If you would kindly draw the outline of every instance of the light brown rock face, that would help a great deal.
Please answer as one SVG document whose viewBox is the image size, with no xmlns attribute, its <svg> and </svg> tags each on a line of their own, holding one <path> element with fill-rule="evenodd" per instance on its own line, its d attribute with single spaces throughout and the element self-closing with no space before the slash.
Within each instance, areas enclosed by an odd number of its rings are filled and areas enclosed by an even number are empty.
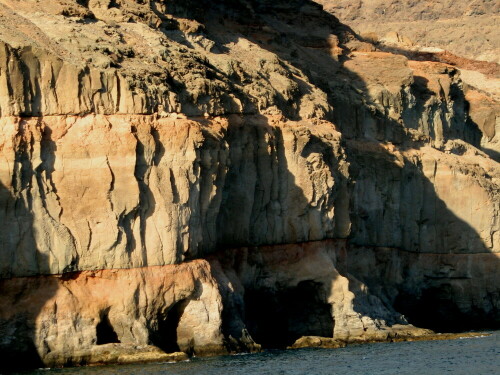
<svg viewBox="0 0 500 375">
<path fill-rule="evenodd" d="M 483 134 L 481 141 L 482 149 L 494 159 L 497 161 L 499 160 L 500 138 L 500 106 L 498 102 L 484 93 L 477 90 L 472 89 L 467 91 L 466 95 L 466 99 L 470 105 L 470 115 L 472 120 L 476 123 Z"/>
<path fill-rule="evenodd" d="M 46 366 L 184 358 L 182 353 L 201 355 L 279 347 L 311 345 L 338 346 L 351 342 L 387 340 L 445 330 L 497 327 L 499 323 L 500 211 L 497 108 L 493 97 L 464 85 L 456 68 L 439 62 L 410 61 L 405 56 L 379 51 L 312 1 L 179 2 L 99 1 L 55 1 L 43 5 L 39 2 L 1 0 L 0 35 L 0 353 L 28 365 Z"/>
</svg>

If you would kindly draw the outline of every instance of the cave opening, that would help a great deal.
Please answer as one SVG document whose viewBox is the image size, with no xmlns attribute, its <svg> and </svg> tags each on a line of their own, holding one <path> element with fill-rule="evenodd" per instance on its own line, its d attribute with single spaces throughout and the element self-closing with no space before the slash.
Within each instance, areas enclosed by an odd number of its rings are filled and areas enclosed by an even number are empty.
<svg viewBox="0 0 500 375">
<path fill-rule="evenodd" d="M 460 299 L 453 293 L 454 289 L 450 284 L 443 284 L 426 288 L 418 295 L 407 293 L 402 293 L 396 298 L 394 306 L 396 310 L 404 314 L 410 323 L 418 327 L 427 328 L 439 333 L 454 332 L 462 332 L 471 330 L 492 329 L 497 329 L 499 327 L 485 322 L 495 322 L 494 318 L 486 316 L 482 312 L 477 313 L 473 310 L 465 312 L 460 310 L 456 302 Z"/>
<path fill-rule="evenodd" d="M 109 320 L 109 317 L 107 313 L 102 315 L 100 322 L 96 325 L 96 338 L 97 340 L 95 344 L 100 345 L 112 343 L 120 343 L 117 334 L 114 329 Z"/>
<path fill-rule="evenodd" d="M 171 306 L 169 310 L 165 313 L 159 313 L 157 317 L 156 324 L 153 328 L 150 334 L 150 339 L 152 344 L 158 347 L 167 353 L 179 352 L 180 350 L 178 343 L 177 331 L 181 318 L 188 303 L 188 300 L 180 300 Z"/>
<path fill-rule="evenodd" d="M 331 312 L 331 306 L 326 301 L 326 294 L 321 283 L 310 281 L 302 281 L 296 287 L 276 288 L 272 289 L 266 288 L 245 291 L 245 323 L 249 332 L 254 340 L 266 349 L 282 349 L 293 344 L 299 338 L 303 336 L 310 336 L 333 337 L 334 322 Z"/>
</svg>

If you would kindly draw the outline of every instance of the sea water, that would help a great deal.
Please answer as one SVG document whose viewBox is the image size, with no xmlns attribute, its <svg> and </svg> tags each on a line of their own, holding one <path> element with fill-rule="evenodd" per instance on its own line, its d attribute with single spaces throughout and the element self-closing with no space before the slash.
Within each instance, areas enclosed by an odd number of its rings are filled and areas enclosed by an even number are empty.
<svg viewBox="0 0 500 375">
<path fill-rule="evenodd" d="M 464 375 L 500 375 L 500 331 L 495 331 L 491 336 L 438 341 L 428 341 L 366 344 L 337 349 L 319 349 L 273 350 L 255 354 L 245 354 L 206 358 L 193 358 L 188 361 L 176 363 L 159 363 L 72 368 L 50 370 L 46 369 L 23 373 L 23 375 L 61 375 L 65 374 L 90 375 L 109 375 L 113 374 L 126 375 L 268 375 L 387 375 L 441 375 L 445 374 Z"/>
</svg>

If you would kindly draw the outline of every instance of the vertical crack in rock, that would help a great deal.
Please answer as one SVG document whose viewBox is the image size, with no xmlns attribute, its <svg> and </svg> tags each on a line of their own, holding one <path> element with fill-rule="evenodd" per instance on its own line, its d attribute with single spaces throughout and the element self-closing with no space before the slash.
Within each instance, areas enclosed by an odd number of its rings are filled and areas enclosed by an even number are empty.
<svg viewBox="0 0 500 375">
<path fill-rule="evenodd" d="M 109 188 L 107 195 L 111 210 L 114 211 L 113 194 L 113 193 L 115 186 L 115 175 L 111 167 L 109 161 L 109 159 L 106 155 L 106 163 L 110 173 L 111 177 Z"/>
<path fill-rule="evenodd" d="M 177 204 L 179 203 L 179 192 L 178 192 L 175 180 L 175 177 L 173 172 L 172 169 L 169 169 L 170 180 L 170 184 L 173 195 L 173 198 L 172 203 Z"/>
</svg>

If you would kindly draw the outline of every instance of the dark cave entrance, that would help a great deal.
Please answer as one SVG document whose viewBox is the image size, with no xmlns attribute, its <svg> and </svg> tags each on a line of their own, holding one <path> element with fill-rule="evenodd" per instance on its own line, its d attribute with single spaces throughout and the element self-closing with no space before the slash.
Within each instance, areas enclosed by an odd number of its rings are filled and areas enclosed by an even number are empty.
<svg viewBox="0 0 500 375">
<path fill-rule="evenodd" d="M 447 332 L 462 332 L 471 330 L 490 329 L 498 329 L 498 324 L 490 323 L 495 321 L 494 312 L 492 316 L 487 316 L 482 312 L 477 312 L 473 311 L 465 312 L 461 311 L 457 305 L 458 298 L 453 292 L 454 290 L 451 284 L 441 284 L 441 285 L 430 287 L 424 290 L 418 296 L 408 293 L 402 293 L 396 298 L 394 306 L 396 310 L 405 315 L 410 323 L 418 327 L 431 329 L 436 332 L 446 333 Z"/>
<path fill-rule="evenodd" d="M 97 340 L 95 344 L 100 345 L 112 343 L 121 343 L 114 329 L 109 320 L 108 314 L 106 311 L 101 317 L 100 321 L 96 327 L 96 338 Z"/>
<path fill-rule="evenodd" d="M 167 353 L 177 352 L 180 351 L 177 341 L 177 330 L 180 320 L 189 301 L 185 300 L 182 300 L 177 302 L 168 310 L 166 314 L 158 314 L 156 325 L 151 331 L 150 336 L 151 343 Z"/>
<path fill-rule="evenodd" d="M 303 336 L 310 336 L 333 337 L 334 322 L 331 313 L 331 306 L 326 301 L 323 284 L 311 281 L 302 281 L 295 287 L 291 287 L 279 290 L 264 289 L 250 290 L 245 291 L 245 323 L 252 338 L 264 348 L 271 348 L 281 349 L 293 344 L 299 338 Z"/>
</svg>

